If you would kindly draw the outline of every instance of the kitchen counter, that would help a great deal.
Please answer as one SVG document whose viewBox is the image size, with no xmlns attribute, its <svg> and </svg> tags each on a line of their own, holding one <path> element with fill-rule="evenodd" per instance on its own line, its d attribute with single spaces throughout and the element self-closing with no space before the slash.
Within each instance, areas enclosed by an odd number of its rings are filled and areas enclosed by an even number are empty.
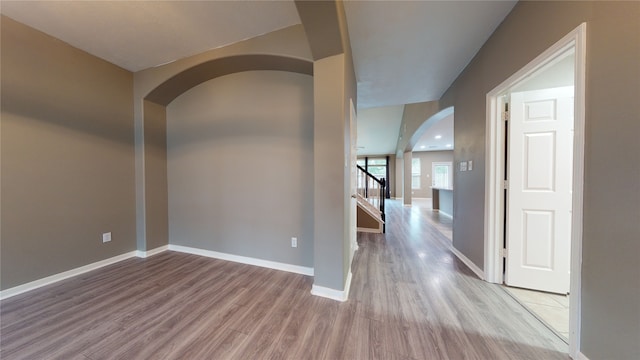
<svg viewBox="0 0 640 360">
<path fill-rule="evenodd" d="M 442 188 L 432 187 L 432 207 L 434 211 L 438 211 L 442 214 L 453 218 L 453 188 Z"/>
</svg>

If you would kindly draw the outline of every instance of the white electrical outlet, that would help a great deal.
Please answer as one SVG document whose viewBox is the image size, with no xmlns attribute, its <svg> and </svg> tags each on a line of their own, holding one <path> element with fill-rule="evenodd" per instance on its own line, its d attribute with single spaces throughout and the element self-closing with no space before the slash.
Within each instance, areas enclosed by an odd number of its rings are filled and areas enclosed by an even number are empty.
<svg viewBox="0 0 640 360">
<path fill-rule="evenodd" d="M 297 237 L 292 237 L 291 240 L 291 247 L 296 248 L 297 246 Z"/>
<path fill-rule="evenodd" d="M 111 240 L 111 232 L 107 232 L 102 234 L 102 241 L 103 243 L 110 242 Z"/>
</svg>

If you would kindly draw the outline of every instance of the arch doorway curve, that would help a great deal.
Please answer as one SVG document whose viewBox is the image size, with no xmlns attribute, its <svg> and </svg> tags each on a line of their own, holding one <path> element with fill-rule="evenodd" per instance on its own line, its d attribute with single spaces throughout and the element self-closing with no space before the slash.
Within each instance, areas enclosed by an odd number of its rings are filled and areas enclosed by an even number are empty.
<svg viewBox="0 0 640 360">
<path fill-rule="evenodd" d="M 412 192 L 412 181 L 413 177 L 412 168 L 412 159 L 414 149 L 425 134 L 431 128 L 445 119 L 452 117 L 454 113 L 454 106 L 441 107 L 440 102 L 436 101 L 412 104 L 405 105 L 402 128 L 396 155 L 396 161 L 401 161 L 401 166 L 396 167 L 396 176 L 404 181 L 398 182 L 402 185 L 396 188 L 396 194 L 402 194 L 403 203 L 406 205 L 411 205 L 413 196 Z M 444 148 L 441 150 L 452 150 L 453 148 Z"/>
<path fill-rule="evenodd" d="M 282 71 L 304 74 L 313 76 L 313 62 L 308 60 L 277 55 L 248 54 L 250 55 L 237 55 L 213 59 L 194 66 L 180 72 L 174 75 L 156 87 L 147 94 L 143 99 L 165 106 L 183 93 L 200 84 L 218 77 L 235 73 L 247 71 L 267 70 Z"/>
<path fill-rule="evenodd" d="M 420 139 L 428 129 L 442 120 L 449 116 L 454 114 L 454 106 L 450 106 L 440 110 L 426 119 L 416 130 L 411 136 L 405 152 L 409 151 L 413 151 L 413 149 Z"/>
<path fill-rule="evenodd" d="M 313 76 L 313 61 L 289 56 L 266 54 L 241 54 L 211 59 L 176 72 L 158 85 L 150 87 L 151 91 L 137 90 L 147 94 L 134 104 L 137 124 L 136 129 L 136 190 L 137 196 L 136 207 L 137 249 L 144 252 L 167 247 L 169 243 L 168 224 L 168 217 L 166 123 L 166 107 L 179 96 L 196 86 L 215 78 L 240 72 L 265 70 L 291 72 Z M 144 87 L 153 76 L 145 76 L 137 83 L 140 88 Z"/>
</svg>

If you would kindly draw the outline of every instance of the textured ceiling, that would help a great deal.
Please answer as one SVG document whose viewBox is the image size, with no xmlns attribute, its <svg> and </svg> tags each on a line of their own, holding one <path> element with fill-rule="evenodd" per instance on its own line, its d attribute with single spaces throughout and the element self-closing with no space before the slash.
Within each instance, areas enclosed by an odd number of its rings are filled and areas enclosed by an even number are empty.
<svg viewBox="0 0 640 360">
<path fill-rule="evenodd" d="M 514 6 L 517 1 L 507 0 L 503 1 L 346 1 L 345 6 L 358 83 L 358 107 L 365 108 L 438 100 Z"/>
<path fill-rule="evenodd" d="M 391 154 L 395 153 L 396 146 L 403 115 L 404 105 L 377 108 L 361 109 L 357 115 L 357 143 L 359 155 L 372 155 Z"/>
<path fill-rule="evenodd" d="M 293 1 L 63 1 L 10 1 L 2 0 L 0 10 L 3 14 L 55 37 L 96 56 L 134 72 L 169 62 L 260 35 L 285 27 L 301 23 Z"/>
</svg>

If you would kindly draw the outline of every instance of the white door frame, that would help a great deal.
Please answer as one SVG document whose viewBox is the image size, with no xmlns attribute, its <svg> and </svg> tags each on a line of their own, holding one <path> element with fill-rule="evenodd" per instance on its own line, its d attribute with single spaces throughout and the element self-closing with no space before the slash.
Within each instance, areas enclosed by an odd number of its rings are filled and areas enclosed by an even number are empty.
<svg viewBox="0 0 640 360">
<path fill-rule="evenodd" d="M 351 264 L 355 253 L 358 249 L 357 238 L 357 202 L 356 198 L 357 188 L 357 174 L 356 170 L 357 160 L 357 113 L 352 99 L 350 99 L 350 116 L 349 120 L 350 134 L 350 157 L 348 163 L 349 163 L 350 179 L 350 226 L 350 259 L 349 264 Z"/>
<path fill-rule="evenodd" d="M 504 195 L 503 184 L 505 163 L 504 154 L 505 126 L 501 118 L 504 101 L 502 95 L 569 48 L 575 47 L 575 107 L 573 175 L 571 258 L 571 267 L 569 343 L 569 355 L 576 360 L 580 349 L 580 328 L 582 239 L 584 161 L 585 116 L 586 35 L 586 23 L 583 23 L 487 94 L 486 99 L 486 131 L 487 137 L 486 148 L 485 199 L 484 270 L 486 281 L 503 284 L 503 266 L 502 253 L 504 234 L 503 228 L 504 214 Z"/>
</svg>

